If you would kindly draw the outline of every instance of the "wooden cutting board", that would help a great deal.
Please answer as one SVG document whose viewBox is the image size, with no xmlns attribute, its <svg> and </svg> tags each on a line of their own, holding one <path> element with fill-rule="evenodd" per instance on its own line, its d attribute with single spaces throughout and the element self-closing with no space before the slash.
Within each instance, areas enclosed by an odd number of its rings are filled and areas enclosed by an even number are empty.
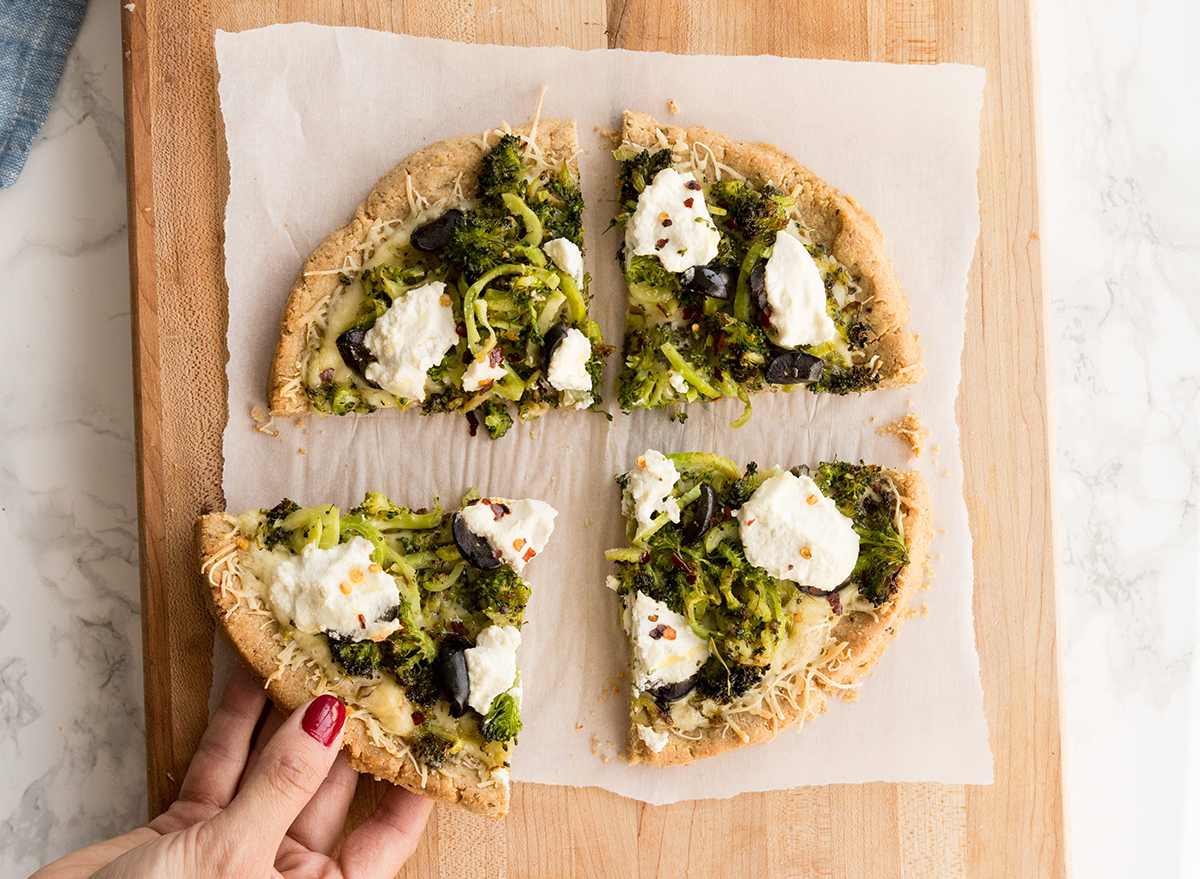
<svg viewBox="0 0 1200 879">
<path fill-rule="evenodd" d="M 214 32 L 296 21 L 359 26 L 469 42 L 871 60 L 903 63 L 962 62 L 987 68 L 979 178 L 982 230 L 971 275 L 959 416 L 976 571 L 974 609 L 996 780 L 990 787 L 917 784 L 834 785 L 653 808 L 597 789 L 515 785 L 512 814 L 501 824 L 440 807 L 403 877 L 711 876 L 928 877 L 1065 877 L 1067 873 L 1060 713 L 1057 546 L 1044 261 L 1037 75 L 1029 0 L 826 0 L 821 3 L 688 0 L 446 0 L 434 3 L 346 0 L 338 4 L 299 0 L 138 0 L 123 11 L 129 214 L 135 364 L 149 802 L 152 815 L 169 806 L 206 722 L 213 632 L 196 575 L 191 523 L 200 512 L 223 508 L 221 435 L 225 421 L 225 302 L 221 238 L 229 171 L 217 109 Z M 353 814 L 362 816 L 379 796 L 379 784 L 363 780 Z"/>
</svg>

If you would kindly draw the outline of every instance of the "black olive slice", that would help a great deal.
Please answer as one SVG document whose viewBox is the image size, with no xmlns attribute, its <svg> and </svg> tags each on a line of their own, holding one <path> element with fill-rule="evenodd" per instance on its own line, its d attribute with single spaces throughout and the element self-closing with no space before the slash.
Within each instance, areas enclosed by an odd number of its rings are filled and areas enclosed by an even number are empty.
<svg viewBox="0 0 1200 879">
<path fill-rule="evenodd" d="M 441 694 L 450 704 L 450 715 L 457 718 L 466 712 L 470 695 L 469 674 L 464 651 L 472 646 L 469 640 L 462 636 L 450 633 L 442 640 L 433 670 Z"/>
<path fill-rule="evenodd" d="M 564 340 L 570 327 L 566 322 L 559 322 L 550 328 L 545 334 L 543 338 L 542 349 L 544 360 L 544 368 L 548 371 L 552 357 L 558 347 Z"/>
<path fill-rule="evenodd" d="M 365 372 L 368 365 L 377 359 L 366 346 L 364 340 L 369 328 L 358 326 L 347 330 L 337 337 L 336 346 L 346 364 L 365 379 Z M 367 381 L 374 387 L 379 387 L 377 383 Z"/>
<path fill-rule="evenodd" d="M 727 300 L 732 297 L 736 284 L 736 279 L 731 268 L 714 268 L 706 265 L 689 268 L 682 273 L 683 285 L 688 291 L 716 299 Z"/>
<path fill-rule="evenodd" d="M 471 531 L 461 513 L 454 513 L 452 520 L 452 534 L 456 545 L 461 555 L 472 565 L 483 570 L 493 570 L 501 566 L 501 560 L 497 558 L 492 547 L 486 538 L 480 536 Z"/>
<path fill-rule="evenodd" d="M 765 309 L 768 305 L 765 281 L 766 262 L 758 262 L 751 271 L 749 277 L 749 282 L 750 290 L 754 297 L 755 302 L 759 309 Z"/>
<path fill-rule="evenodd" d="M 810 466 L 803 464 L 791 468 L 789 472 L 793 475 L 797 477 L 810 475 Z"/>
<path fill-rule="evenodd" d="M 646 691 L 660 704 L 665 704 L 677 701 L 687 696 L 698 684 L 699 676 L 696 674 L 684 680 L 668 684 L 661 684 Z"/>
<path fill-rule="evenodd" d="M 410 241 L 413 247 L 419 251 L 428 252 L 439 250 L 448 243 L 455 227 L 464 214 L 456 208 L 447 211 L 439 217 L 416 228 L 411 234 Z"/>
<path fill-rule="evenodd" d="M 693 518 L 687 530 L 686 539 L 687 544 L 694 544 L 712 528 L 715 522 L 718 511 L 716 494 L 710 483 L 701 483 L 700 488 L 700 493 L 694 508 Z"/>
<path fill-rule="evenodd" d="M 769 384 L 784 385 L 815 382 L 820 380 L 823 374 L 824 362 L 818 358 L 801 351 L 782 353 L 771 360 L 765 371 L 765 379 Z"/>
</svg>

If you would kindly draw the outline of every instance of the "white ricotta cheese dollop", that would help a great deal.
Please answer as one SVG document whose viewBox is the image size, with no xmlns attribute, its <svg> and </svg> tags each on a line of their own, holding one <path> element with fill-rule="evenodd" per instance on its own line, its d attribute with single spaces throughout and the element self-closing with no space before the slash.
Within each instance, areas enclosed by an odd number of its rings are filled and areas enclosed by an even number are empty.
<svg viewBox="0 0 1200 879">
<path fill-rule="evenodd" d="M 765 276 L 766 297 L 771 309 L 768 333 L 777 345 L 788 348 L 816 345 L 836 339 L 836 326 L 827 313 L 826 293 L 820 270 L 805 246 L 797 237 L 785 229 L 777 234 L 771 256 L 766 263 Z"/>
<path fill-rule="evenodd" d="M 577 285 L 582 286 L 583 282 L 583 264 L 581 251 L 575 243 L 565 238 L 555 238 L 543 244 L 542 249 L 557 267 L 572 277 Z"/>
<path fill-rule="evenodd" d="M 838 510 L 833 500 L 825 497 L 812 479 L 785 471 L 767 479 L 738 513 L 740 534 L 748 562 L 763 568 L 772 576 L 827 591 L 835 589 L 843 583 L 854 569 L 859 553 L 859 540 L 851 520 Z"/>
<path fill-rule="evenodd" d="M 637 690 L 642 691 L 654 686 L 681 682 L 692 676 L 709 657 L 710 650 L 708 642 L 697 637 L 684 617 L 671 611 L 666 604 L 659 602 L 638 591 L 625 598 L 624 623 L 633 645 L 632 683 Z"/>
<path fill-rule="evenodd" d="M 484 389 L 492 383 L 501 379 L 506 375 L 506 370 L 500 361 L 492 366 L 490 354 L 485 354 L 481 359 L 477 357 L 473 359 L 463 374 L 462 383 L 464 391 L 471 393 Z"/>
<path fill-rule="evenodd" d="M 464 651 L 469 680 L 469 694 L 468 705 L 482 715 L 486 715 L 496 697 L 514 687 L 516 676 L 516 655 L 521 639 L 519 630 L 514 626 L 492 626 L 486 628 L 479 634 L 475 646 Z"/>
<path fill-rule="evenodd" d="M 468 528 L 475 534 L 488 540 L 493 549 L 501 553 L 501 558 L 519 574 L 525 565 L 544 549 L 553 531 L 557 511 L 547 503 L 534 499 L 511 500 L 500 498 L 485 498 L 464 508 L 461 514 Z"/>
<path fill-rule="evenodd" d="M 417 402 L 424 401 L 426 394 L 426 372 L 441 362 L 448 351 L 458 340 L 450 297 L 444 294 L 445 284 L 437 280 L 411 290 L 395 301 L 364 336 L 364 345 L 377 359 L 366 367 L 365 376 L 398 397 Z"/>
<path fill-rule="evenodd" d="M 691 172 L 681 174 L 670 167 L 659 172 L 639 196 L 637 206 L 626 227 L 625 247 L 627 260 L 638 255 L 657 255 L 667 271 L 678 272 L 710 262 L 717 254 L 720 237 L 708 210 L 700 184 Z"/>
<path fill-rule="evenodd" d="M 668 513 L 670 521 L 679 522 L 680 510 L 677 499 L 669 496 L 680 476 L 673 462 L 656 450 L 649 449 L 638 459 L 637 466 L 628 473 L 628 479 L 623 495 L 623 512 L 625 516 L 633 515 L 637 521 L 639 534 L 649 526 L 655 514 L 664 511 Z"/>
<path fill-rule="evenodd" d="M 671 387 L 679 394 L 686 394 L 689 386 L 686 380 L 682 374 L 675 370 L 671 370 L 668 375 L 668 381 Z"/>
<path fill-rule="evenodd" d="M 324 551 L 313 544 L 306 545 L 300 554 L 281 560 L 267 573 L 268 599 L 280 621 L 308 634 L 325 633 L 356 640 L 383 640 L 399 628 L 399 622 L 379 620 L 399 606 L 400 594 L 394 578 L 372 563 L 373 545 L 361 536 Z"/>
<path fill-rule="evenodd" d="M 559 391 L 592 391 L 592 380 L 586 368 L 588 362 L 592 355 L 592 346 L 586 335 L 576 328 L 569 328 L 554 352 L 549 363 L 547 377 L 551 385 Z"/>
<path fill-rule="evenodd" d="M 661 731 L 639 724 L 637 726 L 637 733 L 639 737 L 653 753 L 660 753 L 665 747 L 668 742 L 669 736 L 666 730 Z"/>
</svg>

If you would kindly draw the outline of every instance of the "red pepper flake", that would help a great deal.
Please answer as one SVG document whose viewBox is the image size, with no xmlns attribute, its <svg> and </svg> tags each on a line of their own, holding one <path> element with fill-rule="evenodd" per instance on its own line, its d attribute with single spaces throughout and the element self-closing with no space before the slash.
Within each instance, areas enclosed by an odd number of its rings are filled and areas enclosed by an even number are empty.
<svg viewBox="0 0 1200 879">
<path fill-rule="evenodd" d="M 688 573 L 692 573 L 692 568 L 688 564 L 676 551 L 672 551 L 672 561 L 675 567 Z"/>
<path fill-rule="evenodd" d="M 699 181 L 693 179 L 686 181 L 685 185 L 688 190 L 698 191 L 702 189 L 702 186 Z"/>
<path fill-rule="evenodd" d="M 495 367 L 502 363 L 504 359 L 503 351 L 498 347 L 494 347 L 489 353 L 489 364 L 491 367 Z"/>
<path fill-rule="evenodd" d="M 661 225 L 664 227 L 668 227 L 672 225 L 673 221 L 669 218 L 662 221 Z"/>
<path fill-rule="evenodd" d="M 657 622 L 659 618 L 660 617 L 656 614 L 652 614 L 654 615 L 650 615 L 646 618 L 651 622 Z"/>
<path fill-rule="evenodd" d="M 645 564 L 649 562 L 651 557 L 649 551 L 644 551 L 641 556 L 639 560 L 640 563 Z"/>
<path fill-rule="evenodd" d="M 694 198 L 689 198 L 684 201 L 685 208 L 692 208 L 694 203 Z"/>
<path fill-rule="evenodd" d="M 366 628 L 366 623 L 365 618 L 363 614 L 359 614 L 358 619 L 360 623 L 361 628 L 365 630 Z"/>
<path fill-rule="evenodd" d="M 415 710 L 411 715 L 414 725 L 418 726 L 424 723 L 425 719 L 425 715 L 419 710 Z"/>
<path fill-rule="evenodd" d="M 663 638 L 665 633 L 669 627 L 661 623 L 657 625 L 648 633 L 650 638 L 657 640 Z"/>
<path fill-rule="evenodd" d="M 471 437 L 475 437 L 477 435 L 478 423 L 478 419 L 475 413 L 472 411 L 465 414 L 469 425 L 469 433 Z"/>
<path fill-rule="evenodd" d="M 320 372 L 320 380 L 324 385 L 332 382 L 334 378 L 334 368 L 328 368 Z"/>
<path fill-rule="evenodd" d="M 494 559 L 501 559 L 502 555 L 501 551 L 497 549 L 493 549 L 492 555 Z"/>
<path fill-rule="evenodd" d="M 829 593 L 826 597 L 835 615 L 843 615 L 843 608 L 838 593 L 835 591 Z"/>
<path fill-rule="evenodd" d="M 518 551 L 525 546 L 526 542 L 523 538 L 518 538 L 513 541 L 513 548 Z"/>
<path fill-rule="evenodd" d="M 455 328 L 456 334 L 462 338 L 466 338 L 467 334 L 467 330 L 466 326 L 464 322 L 457 322 Z"/>
<path fill-rule="evenodd" d="M 661 636 L 670 641 L 676 640 L 677 635 L 676 631 L 672 626 L 663 626 L 664 630 Z"/>
<path fill-rule="evenodd" d="M 536 554 L 536 550 L 532 547 L 528 547 L 522 556 L 522 560 L 526 562 L 530 561 Z"/>
<path fill-rule="evenodd" d="M 465 637 L 467 636 L 467 630 L 464 624 L 458 620 L 452 620 L 448 625 L 449 629 L 456 634 Z"/>
<path fill-rule="evenodd" d="M 462 362 L 469 365 L 474 358 L 474 356 L 468 347 L 467 349 L 464 349 L 462 356 Z"/>
<path fill-rule="evenodd" d="M 756 519 L 749 519 L 746 523 L 747 526 L 753 525 L 755 523 Z"/>
<path fill-rule="evenodd" d="M 667 244 L 669 239 L 664 238 L 656 241 L 656 248 L 660 249 Z"/>
<path fill-rule="evenodd" d="M 511 512 L 511 509 L 505 504 L 484 499 L 485 501 L 492 511 L 494 516 L 494 521 L 500 521 L 503 517 Z"/>
</svg>

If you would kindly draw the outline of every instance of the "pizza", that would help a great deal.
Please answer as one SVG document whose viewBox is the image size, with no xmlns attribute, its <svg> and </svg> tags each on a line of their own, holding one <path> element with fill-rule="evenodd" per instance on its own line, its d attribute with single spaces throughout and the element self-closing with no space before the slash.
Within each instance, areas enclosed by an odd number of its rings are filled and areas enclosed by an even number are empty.
<svg viewBox="0 0 1200 879">
<path fill-rule="evenodd" d="M 659 123 L 644 113 L 625 112 L 621 143 L 614 153 L 620 164 L 617 224 L 624 236 L 618 256 L 628 289 L 623 364 L 616 386 L 621 409 L 666 408 L 679 417 L 683 404 L 736 397 L 746 406 L 735 427 L 750 417 L 752 394 L 803 385 L 818 393 L 845 394 L 914 383 L 924 374 L 916 339 L 906 329 L 910 309 L 883 248 L 882 234 L 872 218 L 857 204 L 772 145 L 737 143 L 706 127 L 683 128 Z"/>
<path fill-rule="evenodd" d="M 589 313 L 588 275 L 583 271 L 583 202 L 574 161 L 577 150 L 575 122 L 542 119 L 526 126 L 438 142 L 413 154 L 380 179 L 349 222 L 328 236 L 305 262 L 282 312 L 279 342 L 271 365 L 268 392 L 272 415 L 369 413 L 384 407 L 466 415 L 473 435 L 481 423 L 492 438 L 500 437 L 512 426 L 514 413 L 522 420 L 534 419 L 554 408 L 578 409 L 598 406 L 602 359 L 608 352 Z"/>
<path fill-rule="evenodd" d="M 515 662 L 529 589 L 521 573 L 549 541 L 557 512 L 543 501 L 481 497 L 472 490 L 457 510 L 405 508 L 374 492 L 345 514 L 332 504 L 302 508 L 287 499 L 272 508 L 238 514 L 212 513 L 198 519 L 198 549 L 213 611 L 223 633 L 243 663 L 263 681 L 273 701 L 287 713 L 320 693 L 335 693 L 348 708 L 343 746 L 351 767 L 473 812 L 502 818 L 509 803 L 509 758 L 521 726 L 521 678 Z"/>
<path fill-rule="evenodd" d="M 648 449 L 631 470 L 618 476 L 630 545 L 607 553 L 619 570 L 607 582 L 619 594 L 623 624 L 631 646 L 631 723 L 628 748 L 630 762 L 664 766 L 679 765 L 773 738 L 780 729 L 800 724 L 824 711 L 829 694 L 853 699 L 857 680 L 877 661 L 908 612 L 910 598 L 921 583 L 931 529 L 927 484 L 919 473 L 842 462 L 764 470 L 751 463 L 743 471 L 727 459 L 708 453 L 668 454 Z"/>
</svg>

